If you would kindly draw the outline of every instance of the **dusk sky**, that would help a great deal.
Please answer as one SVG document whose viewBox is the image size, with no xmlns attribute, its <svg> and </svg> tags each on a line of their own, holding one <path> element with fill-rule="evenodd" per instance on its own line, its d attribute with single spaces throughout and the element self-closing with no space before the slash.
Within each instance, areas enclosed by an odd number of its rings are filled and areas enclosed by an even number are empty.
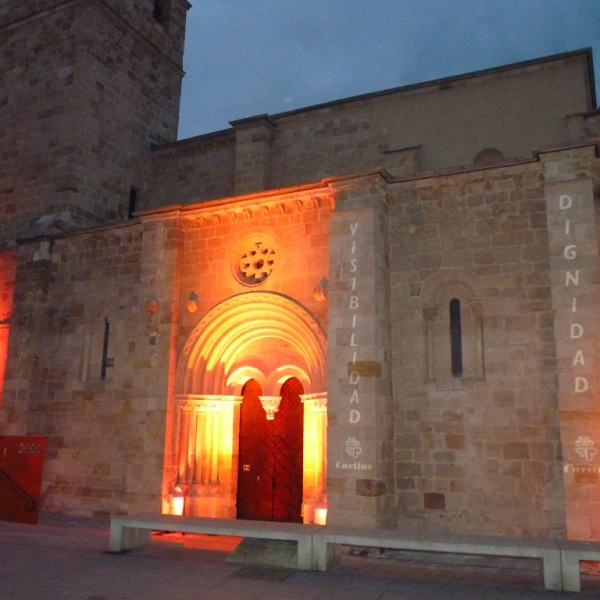
<svg viewBox="0 0 600 600">
<path fill-rule="evenodd" d="M 587 47 L 593 47 L 596 64 L 596 87 L 600 92 L 600 0 L 210 0 L 191 0 L 192 7 L 188 13 L 184 67 L 185 71 L 180 123 L 180 139 L 227 128 L 230 121 L 265 113 L 274 114 L 347 97 L 469 72 Z"/>
</svg>

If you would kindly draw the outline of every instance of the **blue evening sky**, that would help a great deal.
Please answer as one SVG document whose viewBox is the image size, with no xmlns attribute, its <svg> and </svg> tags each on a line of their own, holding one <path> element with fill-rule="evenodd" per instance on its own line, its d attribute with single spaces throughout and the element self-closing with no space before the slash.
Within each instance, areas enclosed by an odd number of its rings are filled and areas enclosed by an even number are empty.
<svg viewBox="0 0 600 600">
<path fill-rule="evenodd" d="M 600 0 L 191 0 L 186 38 L 185 69 L 179 139 L 229 127 L 229 121 L 264 113 L 272 114 L 352 96 L 498 66 L 587 47 L 593 47 L 596 63 L 596 85 L 600 93 Z"/>
</svg>

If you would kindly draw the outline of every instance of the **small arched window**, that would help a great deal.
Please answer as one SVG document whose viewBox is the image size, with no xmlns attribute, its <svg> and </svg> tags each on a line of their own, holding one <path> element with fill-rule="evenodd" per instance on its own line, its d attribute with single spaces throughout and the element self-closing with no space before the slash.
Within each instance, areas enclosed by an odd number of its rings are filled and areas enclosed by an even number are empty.
<svg viewBox="0 0 600 600">
<path fill-rule="evenodd" d="M 490 165 L 500 162 L 504 160 L 504 156 L 502 152 L 495 148 L 485 148 L 476 155 L 474 159 L 474 164 L 479 166 Z"/>
<path fill-rule="evenodd" d="M 426 323 L 427 377 L 429 381 L 447 385 L 455 385 L 457 380 L 470 381 L 484 378 L 482 316 L 480 302 L 473 297 L 471 290 L 460 282 L 456 282 L 441 289 L 434 297 L 434 301 L 423 312 Z"/>
<path fill-rule="evenodd" d="M 463 373 L 462 336 L 461 323 L 461 308 L 459 299 L 454 298 L 450 301 L 449 308 L 450 334 L 451 366 L 451 372 L 453 377 L 460 377 Z"/>
</svg>

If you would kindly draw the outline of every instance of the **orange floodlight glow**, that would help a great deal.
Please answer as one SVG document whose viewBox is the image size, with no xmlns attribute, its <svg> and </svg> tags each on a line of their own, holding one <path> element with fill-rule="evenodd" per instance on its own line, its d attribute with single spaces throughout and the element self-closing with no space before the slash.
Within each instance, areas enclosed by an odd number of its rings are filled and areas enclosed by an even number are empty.
<svg viewBox="0 0 600 600">
<path fill-rule="evenodd" d="M 185 495 L 180 486 L 175 486 L 171 492 L 172 502 L 172 510 L 171 514 L 181 516 L 184 514 L 185 502 Z"/>
<path fill-rule="evenodd" d="M 257 344 L 262 343 L 281 348 L 292 348 L 301 364 L 296 365 L 309 374 L 311 389 L 305 389 L 306 393 L 326 390 L 326 344 L 325 337 L 309 313 L 290 300 L 277 294 L 248 293 L 233 297 L 210 311 L 197 326 L 191 337 L 195 342 L 185 349 L 178 370 L 178 386 L 181 393 L 198 393 L 221 394 L 234 392 L 227 384 L 230 374 L 239 367 L 248 366 L 258 367 L 252 360 Z M 268 369 L 260 368 L 266 374 L 289 363 L 289 356 L 279 355 L 268 358 Z M 267 390 L 262 391 L 267 395 L 275 395 Z"/>
<path fill-rule="evenodd" d="M 326 417 L 324 410 L 326 398 L 326 338 L 311 314 L 299 304 L 280 294 L 274 293 L 250 292 L 233 297 L 214 307 L 196 326 L 182 352 L 177 369 L 177 392 L 175 399 L 179 407 L 174 425 L 178 466 L 177 483 L 183 482 L 190 487 L 185 509 L 187 514 L 216 517 L 234 517 L 237 491 L 237 440 L 239 425 L 239 405 L 244 385 L 252 378 L 259 383 L 261 390 L 260 398 L 268 419 L 275 419 L 281 396 L 281 386 L 292 377 L 297 378 L 303 386 L 304 418 L 304 501 L 322 509 L 324 505 Z"/>
<path fill-rule="evenodd" d="M 315 510 L 314 523 L 318 525 L 326 525 L 327 515 L 327 508 L 319 507 L 321 508 L 315 508 Z"/>
<path fill-rule="evenodd" d="M 12 311 L 14 282 L 16 270 L 16 253 L 8 251 L 0 254 L 0 402 L 1 404 L 5 370 L 8 352 L 8 345 L 10 329 L 10 322 Z"/>
</svg>

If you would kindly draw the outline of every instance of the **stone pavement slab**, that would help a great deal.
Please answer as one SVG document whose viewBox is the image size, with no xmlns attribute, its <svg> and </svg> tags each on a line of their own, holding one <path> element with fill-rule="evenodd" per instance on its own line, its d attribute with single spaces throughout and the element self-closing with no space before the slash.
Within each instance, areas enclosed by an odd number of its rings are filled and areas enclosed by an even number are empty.
<svg viewBox="0 0 600 600">
<path fill-rule="evenodd" d="M 600 598 L 600 577 L 583 576 L 583 590 L 580 594 L 544 591 L 539 570 L 528 563 L 468 561 L 463 557 L 437 559 L 428 553 L 407 553 L 389 558 L 345 556 L 340 564 L 328 572 L 305 572 L 226 563 L 226 552 L 239 541 L 208 537 L 158 536 L 147 546 L 128 553 L 113 555 L 106 552 L 109 528 L 108 522 L 43 514 L 37 526 L 0 522 L 0 600 L 334 600 L 514 600 L 573 599 L 588 600 Z"/>
</svg>

